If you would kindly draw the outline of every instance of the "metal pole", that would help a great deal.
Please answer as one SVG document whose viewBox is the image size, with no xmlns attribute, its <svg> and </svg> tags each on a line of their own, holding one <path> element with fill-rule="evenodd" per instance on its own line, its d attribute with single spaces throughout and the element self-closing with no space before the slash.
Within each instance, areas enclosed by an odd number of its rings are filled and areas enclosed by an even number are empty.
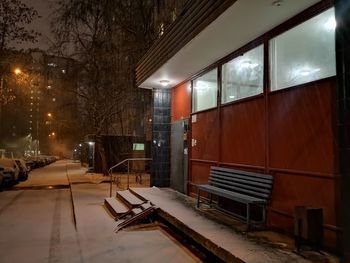
<svg viewBox="0 0 350 263">
<path fill-rule="evenodd" d="M 112 171 L 110 171 L 110 197 L 112 197 Z"/>
<path fill-rule="evenodd" d="M 127 189 L 129 189 L 129 159 L 128 161 L 128 165 L 127 178 Z"/>
</svg>

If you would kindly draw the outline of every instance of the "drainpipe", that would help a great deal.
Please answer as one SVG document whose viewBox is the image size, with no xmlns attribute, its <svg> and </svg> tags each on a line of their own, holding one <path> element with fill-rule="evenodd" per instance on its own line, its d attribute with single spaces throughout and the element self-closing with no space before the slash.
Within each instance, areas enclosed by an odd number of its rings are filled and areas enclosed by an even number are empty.
<svg viewBox="0 0 350 263">
<path fill-rule="evenodd" d="M 342 229 L 342 235 L 341 240 L 344 259 L 344 262 L 350 262 L 350 178 L 350 14 L 350 1 L 346 0 L 335 0 L 335 14 L 337 23 L 336 32 L 336 59 L 337 81 L 337 98 L 338 120 L 338 124 L 339 162 L 340 184 L 340 221 Z"/>
</svg>

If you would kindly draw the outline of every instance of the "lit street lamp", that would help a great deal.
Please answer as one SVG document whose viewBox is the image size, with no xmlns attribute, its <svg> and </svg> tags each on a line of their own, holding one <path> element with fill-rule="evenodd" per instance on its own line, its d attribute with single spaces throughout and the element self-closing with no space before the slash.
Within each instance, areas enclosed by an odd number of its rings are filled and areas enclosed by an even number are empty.
<svg viewBox="0 0 350 263">
<path fill-rule="evenodd" d="M 21 69 L 19 68 L 15 68 L 14 71 L 15 74 L 18 75 L 22 73 Z"/>
</svg>

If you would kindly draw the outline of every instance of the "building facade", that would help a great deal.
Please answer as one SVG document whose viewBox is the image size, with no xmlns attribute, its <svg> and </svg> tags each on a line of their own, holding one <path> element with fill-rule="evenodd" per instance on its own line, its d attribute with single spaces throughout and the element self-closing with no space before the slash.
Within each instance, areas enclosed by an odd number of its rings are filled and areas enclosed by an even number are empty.
<svg viewBox="0 0 350 263">
<path fill-rule="evenodd" d="M 235 1 L 193 1 L 190 6 L 137 65 L 137 85 L 142 88 L 152 88 L 154 96 L 153 149 L 153 185 L 167 185 L 190 195 L 196 195 L 196 184 L 207 182 L 211 165 L 272 174 L 274 178 L 273 192 L 268 209 L 267 226 L 293 234 L 294 225 L 294 208 L 299 205 L 323 208 L 324 224 L 324 245 L 330 249 L 342 251 L 346 256 L 349 233 L 348 226 L 344 222 L 349 219 L 345 208 L 348 203 L 349 171 L 349 96 L 349 62 L 348 58 L 349 42 L 349 1 L 343 1 L 248 1 L 239 0 Z M 226 200 L 220 200 L 222 206 L 229 210 L 235 210 L 237 205 Z M 162 118 L 156 119 L 157 114 L 161 114 Z"/>
<path fill-rule="evenodd" d="M 16 156 L 46 154 L 59 155 L 69 157 L 73 148 L 79 137 L 78 128 L 78 121 L 77 102 L 75 94 L 77 83 L 75 76 L 75 72 L 76 68 L 73 60 L 61 57 L 51 56 L 41 51 L 31 51 L 17 56 L 9 65 L 12 71 L 17 70 L 17 73 L 12 73 L 5 86 L 10 94 L 15 98 L 9 103 L 2 106 L 2 130 L 1 134 L 2 146 L 6 151 L 11 152 Z"/>
</svg>

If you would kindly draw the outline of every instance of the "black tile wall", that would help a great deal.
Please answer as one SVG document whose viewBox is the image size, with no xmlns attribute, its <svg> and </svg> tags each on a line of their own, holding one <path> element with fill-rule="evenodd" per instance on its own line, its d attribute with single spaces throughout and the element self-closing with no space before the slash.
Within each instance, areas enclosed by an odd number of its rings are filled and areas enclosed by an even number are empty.
<svg viewBox="0 0 350 263">
<path fill-rule="evenodd" d="M 170 134 L 171 128 L 170 124 L 171 120 L 171 89 L 155 89 L 153 95 L 153 129 L 152 152 L 152 168 L 151 185 L 161 187 L 168 187 L 170 184 Z"/>
</svg>

